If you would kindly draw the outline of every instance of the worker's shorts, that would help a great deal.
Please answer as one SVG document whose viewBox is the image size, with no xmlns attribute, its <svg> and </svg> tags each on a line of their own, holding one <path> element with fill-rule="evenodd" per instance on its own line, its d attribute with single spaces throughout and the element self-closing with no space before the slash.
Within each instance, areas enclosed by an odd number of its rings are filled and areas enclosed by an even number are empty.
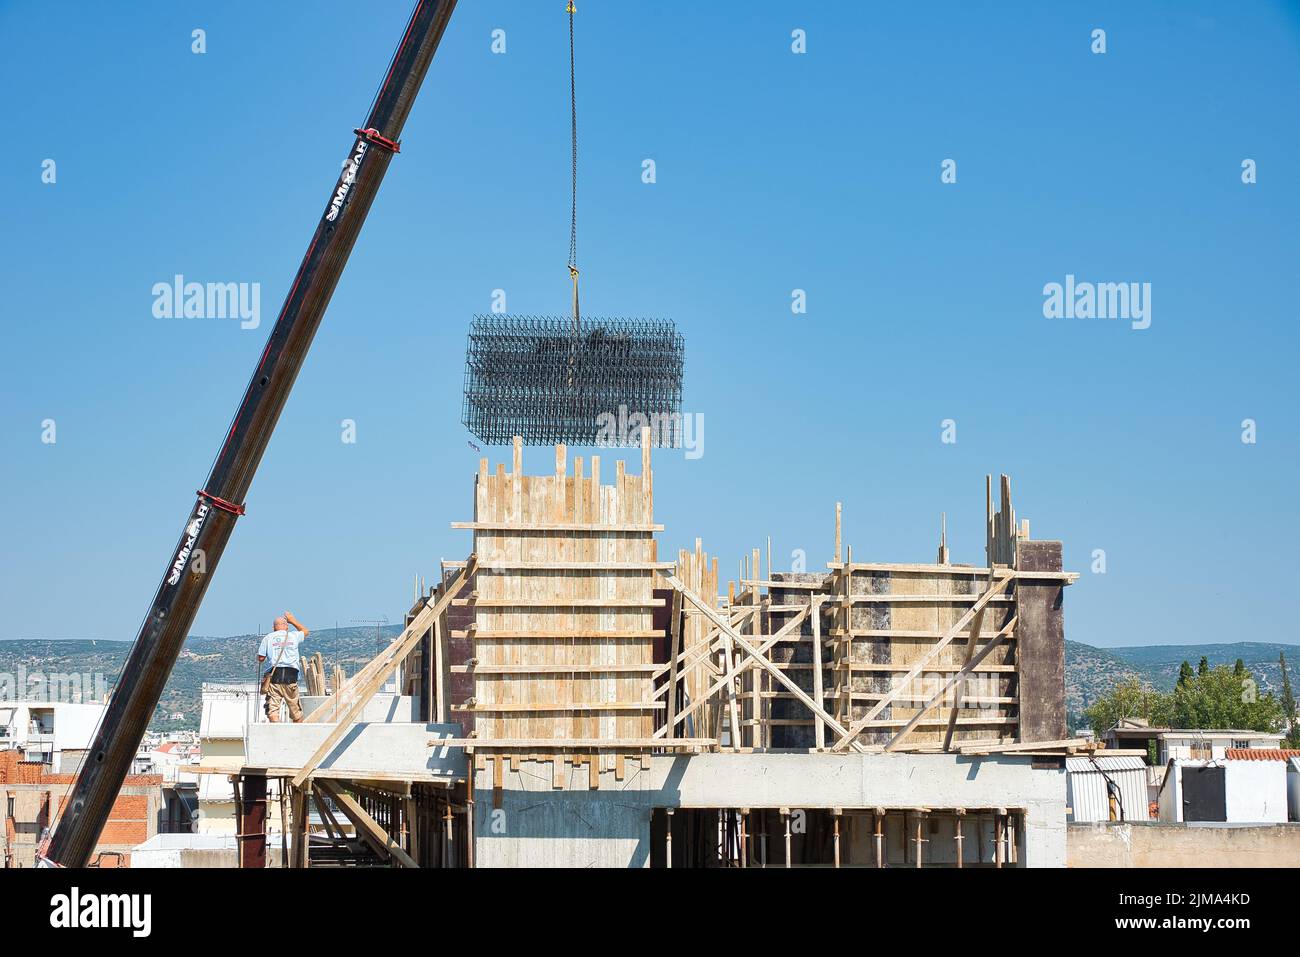
<svg viewBox="0 0 1300 957">
<path fill-rule="evenodd" d="M 291 721 L 297 723 L 303 721 L 303 714 L 299 698 L 299 689 L 296 682 L 292 684 L 278 684 L 272 683 L 265 698 L 265 712 L 269 721 L 275 723 L 280 722 L 281 708 L 281 701 L 287 705 Z"/>
</svg>

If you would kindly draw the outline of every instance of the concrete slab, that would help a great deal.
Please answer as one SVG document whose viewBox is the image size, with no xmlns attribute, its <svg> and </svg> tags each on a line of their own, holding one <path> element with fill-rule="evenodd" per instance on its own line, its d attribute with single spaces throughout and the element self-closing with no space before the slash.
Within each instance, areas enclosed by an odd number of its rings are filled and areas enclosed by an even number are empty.
<svg viewBox="0 0 1300 957">
<path fill-rule="evenodd" d="M 656 808 L 885 808 L 972 809 L 1007 808 L 1024 814 L 1024 866 L 1055 867 L 1065 866 L 1065 768 L 1023 756 L 1002 755 L 982 757 L 934 754 L 726 753 L 652 757 L 648 771 L 629 760 L 624 781 L 617 781 L 612 770 L 601 773 L 597 790 L 588 789 L 586 767 L 576 774 L 567 768 L 564 788 L 553 788 L 550 762 L 521 762 L 518 772 L 504 769 L 500 793 L 492 791 L 492 770 L 476 772 L 476 865 L 481 866 L 560 866 L 641 867 L 649 864 L 651 813 Z"/>
<path fill-rule="evenodd" d="M 428 743 L 431 736 L 460 737 L 460 724 L 434 724 L 367 722 L 355 724 L 320 764 L 320 768 L 338 774 L 345 772 L 360 777 L 392 777 L 414 780 L 464 780 L 468 772 L 464 750 L 459 748 L 430 748 Z M 262 723 L 249 727 L 247 766 L 266 768 L 297 768 L 302 766 L 325 740 L 334 725 L 320 723 Z"/>
</svg>

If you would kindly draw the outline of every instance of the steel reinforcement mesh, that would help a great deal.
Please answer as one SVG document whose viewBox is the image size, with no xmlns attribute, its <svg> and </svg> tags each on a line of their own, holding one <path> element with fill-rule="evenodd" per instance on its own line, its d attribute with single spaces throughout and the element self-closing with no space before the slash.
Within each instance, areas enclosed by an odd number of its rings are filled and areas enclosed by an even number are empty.
<svg viewBox="0 0 1300 957">
<path fill-rule="evenodd" d="M 485 445 L 506 445 L 518 434 L 528 445 L 625 445 L 639 443 L 640 434 L 630 434 L 626 424 L 680 421 L 685 342 L 670 320 L 583 319 L 575 339 L 572 317 L 493 315 L 474 315 L 468 337 L 462 422 Z M 655 445 L 672 445 L 673 430 L 651 427 Z"/>
</svg>

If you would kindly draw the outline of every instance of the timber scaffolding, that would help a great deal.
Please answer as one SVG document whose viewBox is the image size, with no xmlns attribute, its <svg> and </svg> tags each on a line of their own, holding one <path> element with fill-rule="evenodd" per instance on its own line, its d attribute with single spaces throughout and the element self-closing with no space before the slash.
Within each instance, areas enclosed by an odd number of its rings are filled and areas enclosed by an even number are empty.
<svg viewBox="0 0 1300 957">
<path fill-rule="evenodd" d="M 1060 772 L 1061 756 L 1083 746 L 1065 733 L 1062 589 L 1078 576 L 1061 570 L 1061 543 L 1032 540 L 1012 509 L 1009 478 L 1002 476 L 995 510 L 991 478 L 986 486 L 986 564 L 978 567 L 950 563 L 944 530 L 934 564 L 863 563 L 842 547 L 841 508 L 836 504 L 834 553 L 824 572 L 775 572 L 762 573 L 760 548 L 741 562 L 741 575 L 720 594 L 717 562 L 699 542 L 670 562 L 658 558 L 649 429 L 642 430 L 640 475 L 616 460 L 613 484 L 602 484 L 600 457 L 570 459 L 557 445 L 553 474 L 524 475 L 521 439 L 514 439 L 511 467 L 479 462 L 473 520 L 451 524 L 474 534 L 469 559 L 443 563 L 443 582 L 419 596 L 401 636 L 313 711 L 311 755 L 295 767 L 245 767 L 243 776 L 282 777 L 297 809 L 316 801 L 326 853 L 318 862 L 348 860 L 345 849 L 364 849 L 366 862 L 470 867 L 498 812 L 525 792 L 532 809 L 550 793 L 561 805 L 579 791 L 626 802 L 634 791 L 645 804 L 635 849 L 592 858 L 594 863 L 737 866 L 793 861 L 841 864 L 841 838 L 863 842 L 856 863 L 920 866 L 936 833 L 948 834 L 946 849 L 930 857 L 957 866 L 1018 864 L 1029 808 L 1011 775 L 998 790 L 945 797 L 892 790 L 889 805 L 873 790 L 794 803 L 789 790 L 761 803 L 723 786 L 688 801 L 690 776 L 667 786 L 693 756 L 716 774 L 728 757 L 768 761 L 756 774 L 778 776 L 810 759 L 815 770 L 864 760 L 882 779 L 932 755 L 940 772 L 986 760 L 991 780 L 1032 768 Z M 421 771 L 347 770 L 346 746 L 372 732 L 362 716 L 379 688 L 398 670 L 424 731 Z M 494 857 L 493 863 L 564 863 L 552 845 L 542 857 Z M 306 824 L 291 856 L 299 866 L 316 853 Z M 798 807 L 809 808 L 813 819 L 790 831 Z"/>
</svg>

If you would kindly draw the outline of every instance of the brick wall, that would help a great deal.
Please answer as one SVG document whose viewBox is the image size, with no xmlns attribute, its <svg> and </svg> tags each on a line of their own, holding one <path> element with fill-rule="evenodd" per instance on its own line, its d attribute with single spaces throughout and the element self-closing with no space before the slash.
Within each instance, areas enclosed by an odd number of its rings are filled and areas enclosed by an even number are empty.
<svg viewBox="0 0 1300 957">
<path fill-rule="evenodd" d="M 7 816 L 7 799 L 0 808 L 3 815 L 7 849 L 12 853 L 12 866 L 30 867 L 41 827 L 47 823 L 49 805 L 56 805 L 61 810 L 66 802 L 67 792 L 76 777 L 71 774 L 47 774 L 42 763 L 22 761 L 17 751 L 0 751 L 0 796 L 1 801 L 9 794 L 40 796 L 39 802 L 18 800 L 13 819 Z M 162 775 L 132 775 L 127 777 L 115 802 L 96 848 L 96 855 L 106 851 L 123 853 L 122 860 L 107 856 L 99 862 L 102 867 L 129 866 L 129 850 L 156 834 L 158 814 L 161 803 Z M 43 810 L 34 816 L 30 809 L 38 804 Z"/>
</svg>

